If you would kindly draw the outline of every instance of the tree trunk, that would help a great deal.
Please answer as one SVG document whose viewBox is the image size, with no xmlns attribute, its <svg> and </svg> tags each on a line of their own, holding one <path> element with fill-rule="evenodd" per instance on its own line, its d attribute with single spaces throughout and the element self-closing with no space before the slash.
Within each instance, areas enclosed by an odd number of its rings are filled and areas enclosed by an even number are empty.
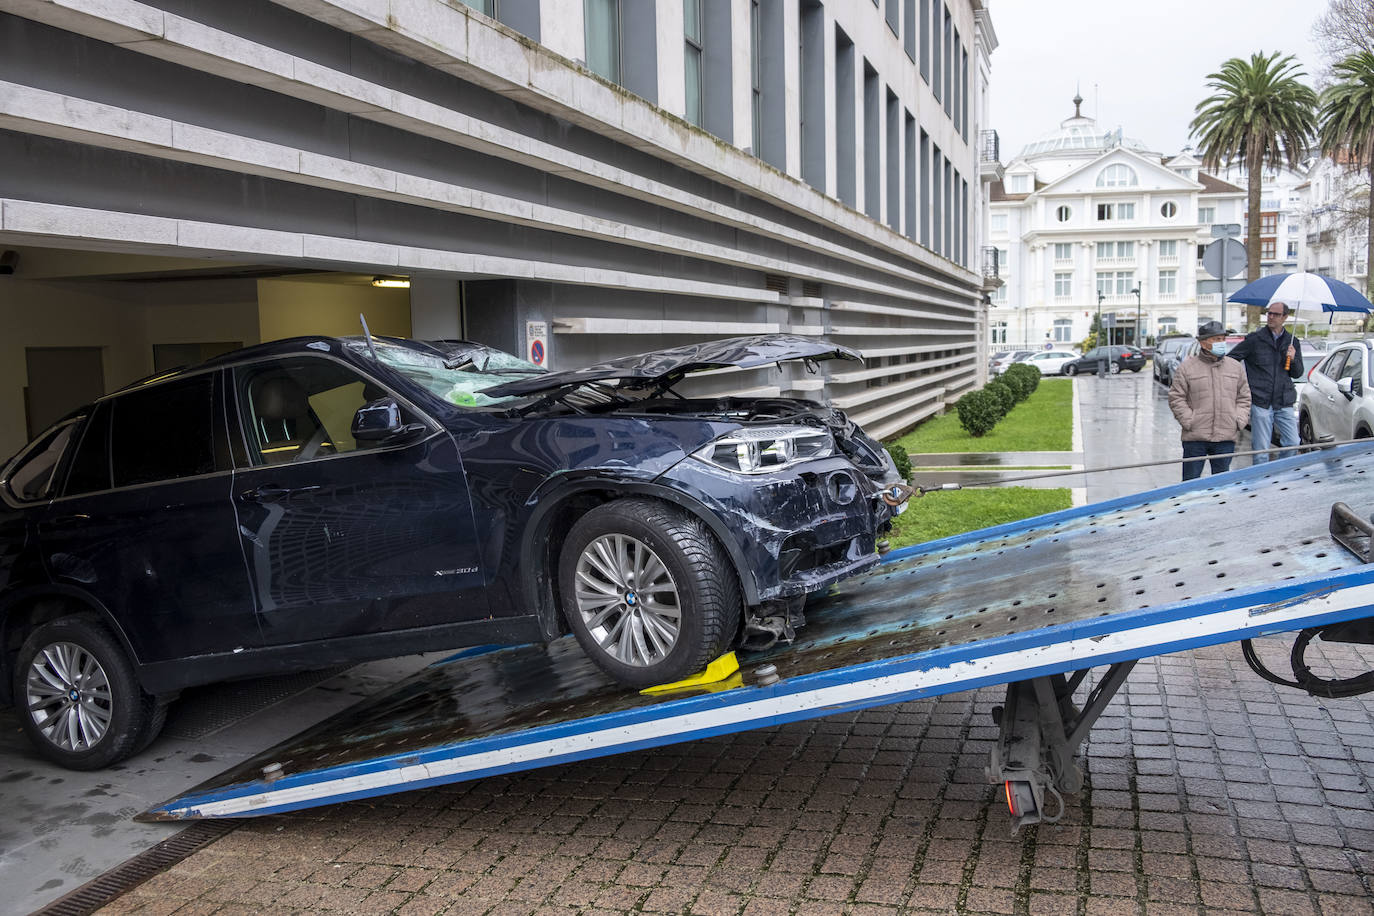
<svg viewBox="0 0 1374 916">
<path fill-rule="evenodd" d="M 1253 137 L 1247 145 L 1247 163 L 1248 191 L 1246 224 L 1247 228 L 1247 284 L 1259 279 L 1261 273 L 1260 256 L 1261 249 L 1260 234 L 1261 217 L 1260 213 L 1262 182 L 1262 145 Z M 1252 330 L 1259 326 L 1259 306 L 1246 306 L 1246 330 Z"/>
</svg>

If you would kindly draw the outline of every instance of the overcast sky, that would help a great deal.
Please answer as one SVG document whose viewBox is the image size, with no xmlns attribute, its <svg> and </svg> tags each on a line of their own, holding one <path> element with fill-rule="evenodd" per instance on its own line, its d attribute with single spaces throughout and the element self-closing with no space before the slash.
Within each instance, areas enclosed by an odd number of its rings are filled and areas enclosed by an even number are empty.
<svg viewBox="0 0 1374 916">
<path fill-rule="evenodd" d="M 1278 50 L 1295 56 L 1312 86 L 1323 62 L 1312 38 L 1312 23 L 1328 4 L 1320 0 L 989 0 L 988 6 L 999 43 L 991 58 L 991 123 L 983 126 L 998 130 L 1002 163 L 1010 162 L 1025 145 L 1058 128 L 1059 122 L 1072 115 L 1075 87 L 1081 87 L 1084 115 L 1095 117 L 1102 130 L 1122 127 L 1126 136 L 1141 140 L 1149 149 L 1169 156 L 1188 144 L 1188 126 L 1198 102 L 1209 95 L 1206 78 L 1228 58 Z"/>
</svg>

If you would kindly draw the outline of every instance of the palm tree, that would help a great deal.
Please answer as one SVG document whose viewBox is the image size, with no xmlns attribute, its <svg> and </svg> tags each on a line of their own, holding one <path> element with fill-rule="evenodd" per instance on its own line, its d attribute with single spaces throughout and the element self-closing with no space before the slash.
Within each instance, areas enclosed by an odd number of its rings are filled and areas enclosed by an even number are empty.
<svg viewBox="0 0 1374 916">
<path fill-rule="evenodd" d="M 1362 51 L 1348 57 L 1333 66 L 1333 76 L 1337 80 L 1322 93 L 1319 135 L 1321 152 L 1334 159 L 1344 153 L 1349 165 L 1367 169 L 1374 190 L 1374 52 Z M 1369 269 L 1374 263 L 1374 199 L 1367 213 L 1366 293 L 1374 295 L 1374 272 Z"/>
<path fill-rule="evenodd" d="M 1210 169 L 1240 162 L 1245 168 L 1248 182 L 1247 219 L 1248 283 L 1257 279 L 1260 273 L 1260 211 L 1263 168 L 1275 168 L 1285 163 L 1295 169 L 1305 155 L 1316 129 L 1317 93 L 1297 79 L 1304 75 L 1292 55 L 1280 57 L 1280 52 L 1268 54 L 1254 53 L 1248 61 L 1236 57 L 1225 61 L 1219 71 L 1208 75 L 1208 85 L 1215 93 L 1198 104 L 1189 135 L 1198 139 L 1203 161 Z"/>
</svg>

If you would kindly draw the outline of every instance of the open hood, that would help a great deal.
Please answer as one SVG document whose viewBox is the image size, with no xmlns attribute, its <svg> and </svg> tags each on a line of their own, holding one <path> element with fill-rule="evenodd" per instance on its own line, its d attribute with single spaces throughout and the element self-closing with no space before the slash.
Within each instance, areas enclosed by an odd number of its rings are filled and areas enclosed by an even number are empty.
<svg viewBox="0 0 1374 916">
<path fill-rule="evenodd" d="M 863 362 L 859 352 L 824 339 L 781 334 L 772 334 L 724 339 L 660 350 L 566 371 L 545 373 L 483 389 L 482 393 L 491 396 L 530 395 L 593 382 L 617 382 L 623 388 L 669 388 L 689 373 L 728 367 L 750 368 L 790 360 L 818 360 L 839 358 Z"/>
</svg>

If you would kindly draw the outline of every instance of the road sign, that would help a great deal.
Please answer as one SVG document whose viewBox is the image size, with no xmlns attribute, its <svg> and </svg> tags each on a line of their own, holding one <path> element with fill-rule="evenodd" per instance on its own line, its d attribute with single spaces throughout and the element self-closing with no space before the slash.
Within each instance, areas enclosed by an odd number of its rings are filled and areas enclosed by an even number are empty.
<svg viewBox="0 0 1374 916">
<path fill-rule="evenodd" d="M 1241 233 L 1241 224 L 1215 224 L 1211 226 L 1211 234 L 1213 238 L 1217 238 L 1238 237 Z"/>
<path fill-rule="evenodd" d="M 547 347 L 547 323 L 542 321 L 527 321 L 526 334 L 527 357 L 530 362 L 542 367 L 546 365 L 548 356 Z"/>
<path fill-rule="evenodd" d="M 1202 258 L 1204 267 L 1213 276 L 1223 279 L 1230 279 L 1246 271 L 1248 261 L 1245 246 L 1234 238 L 1220 238 L 1206 245 Z"/>
</svg>

